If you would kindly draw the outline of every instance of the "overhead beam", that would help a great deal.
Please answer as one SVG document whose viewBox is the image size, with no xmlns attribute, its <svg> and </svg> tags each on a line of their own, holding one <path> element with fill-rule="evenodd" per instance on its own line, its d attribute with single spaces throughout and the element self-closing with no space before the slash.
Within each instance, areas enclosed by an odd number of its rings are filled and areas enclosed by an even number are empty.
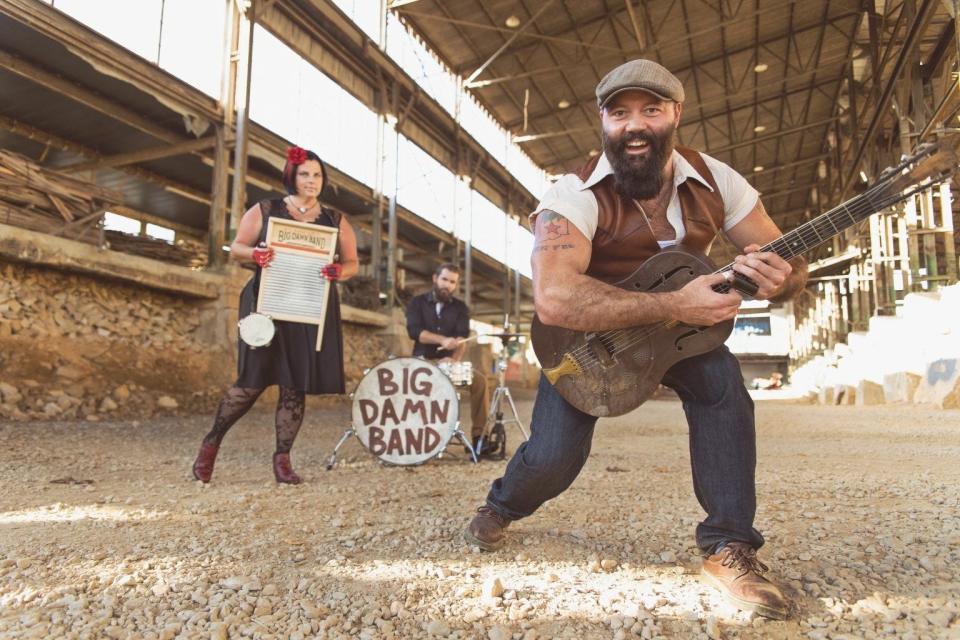
<svg viewBox="0 0 960 640">
<path fill-rule="evenodd" d="M 429 20 L 442 22 L 460 27 L 467 27 L 487 31 L 492 31 L 507 34 L 515 34 L 514 29 L 500 27 L 487 23 L 482 23 L 454 18 L 449 15 L 438 15 L 434 13 L 430 13 L 403 10 L 402 14 L 415 18 L 421 18 Z M 523 37 L 537 41 L 532 46 L 537 46 L 541 42 L 553 42 L 559 44 L 571 45 L 576 47 L 597 48 L 607 51 L 608 55 L 618 52 L 623 56 L 623 51 L 615 47 L 593 43 L 589 44 L 585 43 L 581 40 L 538 33 L 525 33 Z M 474 59 L 454 69 L 455 73 L 461 73 L 466 69 L 473 68 L 482 63 L 483 59 Z M 587 27 L 598 20 L 589 20 L 581 25 Z M 532 45 L 524 45 L 519 48 L 525 51 L 529 49 Z"/>
<path fill-rule="evenodd" d="M 371 41 L 368 35 L 343 15 L 331 0 L 284 0 L 257 14 L 257 22 L 317 68 L 336 80 L 343 88 L 374 112 L 383 113 L 386 101 L 380 99 L 385 85 L 399 84 L 400 100 L 404 102 L 418 89 L 417 83 L 391 58 Z M 474 137 L 459 127 L 452 116 L 434 99 L 421 92 L 411 111 L 405 135 L 445 166 L 456 167 L 458 149 L 484 159 L 472 182 L 474 190 L 493 201 L 499 201 L 508 190 L 512 179 L 505 166 L 492 157 Z M 523 187 L 519 186 L 511 191 L 511 206 L 518 209 L 529 209 L 535 205 L 537 199 Z"/>
<path fill-rule="evenodd" d="M 96 150 L 41 130 L 28 124 L 0 115 L 0 127 L 14 133 L 35 141 L 91 158 L 98 159 L 100 155 Z M 117 169 L 144 180 L 167 188 L 171 187 L 190 198 L 198 201 L 210 203 L 208 194 L 156 173 L 138 167 L 124 166 Z"/>
<path fill-rule="evenodd" d="M 755 144 L 761 143 L 813 128 L 825 126 L 837 120 L 837 116 L 826 119 L 801 125 L 740 141 L 720 147 L 712 148 L 705 148 L 704 151 L 713 155 Z M 523 136 L 513 139 L 518 142 L 523 142 L 548 137 L 567 135 L 574 132 L 591 131 L 597 131 L 598 127 L 584 127 L 582 128 L 572 129 L 529 136 Z M 557 166 L 577 159 L 583 156 L 576 157 L 560 161 L 550 166 Z"/>
<path fill-rule="evenodd" d="M 928 82 L 933 78 L 943 61 L 957 54 L 956 27 L 955 29 L 956 20 L 951 20 L 944 28 L 933 50 L 928 56 L 926 61 L 922 66 L 922 77 L 924 82 Z"/>
<path fill-rule="evenodd" d="M 521 36 L 524 31 L 533 24 L 542 13 L 553 4 L 554 0 L 543 0 L 539 9 L 523 26 L 519 27 L 513 35 L 509 38 L 484 62 L 464 81 L 468 84 L 473 81 L 495 61 L 502 53 L 508 49 L 517 38 Z"/>
<path fill-rule="evenodd" d="M 758 47 L 765 47 L 781 41 L 793 38 L 810 31 L 822 29 L 822 21 L 816 23 L 803 27 L 791 32 L 783 32 L 747 46 L 727 50 L 720 54 L 698 60 L 698 66 L 703 66 L 724 60 L 729 57 L 752 51 Z M 484 86 L 497 83 L 510 81 L 516 78 L 523 78 L 555 71 L 567 71 L 596 63 L 595 57 L 592 62 L 576 63 L 568 65 L 560 65 L 484 81 Z M 554 114 L 556 109 L 551 109 L 529 114 L 528 119 L 529 123 Z M 585 101 L 595 104 L 595 97 L 592 93 L 590 96 L 577 96 L 571 103 L 571 108 Z M 692 73 L 695 69 L 694 65 L 689 65 L 671 70 L 672 73 L 679 77 L 687 73 Z M 841 20 L 858 16 L 856 12 L 846 12 L 830 19 Z M 520 120 L 512 120 L 503 125 L 509 129 L 514 128 L 520 124 Z"/>
<path fill-rule="evenodd" d="M 199 115 L 211 121 L 220 118 L 222 114 L 216 100 L 198 89 L 183 82 L 170 82 L 170 75 L 155 64 L 121 46 L 109 41 L 47 2 L 38 2 L 34 0 L 3 0 L 0 4 L 0 14 L 5 14 L 55 42 L 62 43 L 67 49 L 107 75 L 122 79 L 143 92 L 157 97 L 165 104 L 181 113 L 188 113 L 193 116 Z"/>
<path fill-rule="evenodd" d="M 32 82 L 61 94 L 65 97 L 84 105 L 138 130 L 171 144 L 184 141 L 186 137 L 170 131 L 151 120 L 128 108 L 111 101 L 99 94 L 75 82 L 68 80 L 18 56 L 5 51 L 0 51 L 0 66 Z"/>
<path fill-rule="evenodd" d="M 830 157 L 830 153 L 826 153 L 800 159 L 790 162 L 767 167 L 759 171 L 753 171 L 741 174 L 745 177 L 764 175 L 775 173 L 781 170 L 815 163 Z"/>
<path fill-rule="evenodd" d="M 774 192 L 760 192 L 760 197 L 764 199 L 772 199 L 778 197 L 792 194 L 797 192 L 808 191 L 816 186 L 815 181 L 807 184 L 796 186 L 786 189 Z"/>
<path fill-rule="evenodd" d="M 633 6 L 633 0 L 624 0 L 625 5 L 638 47 L 640 52 L 643 52 L 646 48 L 646 43 L 642 27 L 639 21 Z M 642 10 L 643 2 L 641 1 L 638 6 L 637 10 Z"/>
<path fill-rule="evenodd" d="M 719 29 L 754 19 L 756 16 L 783 9 L 785 5 L 795 4 L 799 0 L 786 0 L 772 6 L 742 14 L 727 20 L 718 21 L 705 28 L 661 40 L 660 42 L 650 44 L 644 53 L 648 54 L 652 52 L 662 53 L 663 49 L 682 45 L 688 41 L 700 38 Z M 626 9 L 626 5 L 612 11 L 607 10 L 600 14 L 578 20 L 575 26 L 547 34 L 542 34 L 541 37 L 560 38 L 579 29 L 587 29 L 600 23 L 609 21 L 613 17 L 619 16 Z M 575 40 L 574 44 L 587 49 L 611 49 L 613 54 L 621 58 L 628 57 L 637 52 L 626 51 L 618 47 L 610 47 L 593 43 L 586 43 L 581 40 Z M 516 48 L 512 53 L 516 55 L 525 53 L 538 43 L 534 43 Z M 437 19 L 435 15 L 417 12 L 415 16 L 429 19 Z M 463 64 L 461 68 L 471 68 L 480 62 L 476 60 L 472 60 Z M 489 27 L 490 25 L 471 23 L 478 28 Z"/>
<path fill-rule="evenodd" d="M 518 136 L 514 136 L 511 138 L 514 143 L 522 143 L 555 137 L 568 135 L 573 133 L 590 132 L 596 132 L 598 127 L 578 127 L 559 131 L 549 132 L 538 134 L 534 134 Z"/>
<path fill-rule="evenodd" d="M 216 144 L 216 136 L 208 137 L 172 145 L 163 145 L 133 152 L 102 157 L 96 160 L 86 161 L 58 168 L 59 171 L 70 172 L 77 172 L 112 167 L 117 167 L 171 157 L 208 149 Z"/>
<path fill-rule="evenodd" d="M 898 80 L 920 40 L 921 35 L 933 13 L 938 0 L 923 0 L 913 21 L 910 25 L 906 36 L 898 54 L 892 70 L 877 102 L 865 133 L 851 163 L 842 186 L 840 198 L 844 198 L 853 184 L 853 180 L 860 170 L 860 163 L 866 148 L 871 146 L 881 121 L 888 109 Z M 888 47 L 893 47 L 895 43 L 891 42 Z"/>
<path fill-rule="evenodd" d="M 750 139 L 744 140 L 717 148 L 711 148 L 704 150 L 712 155 L 755 144 L 757 144 L 807 130 L 813 128 L 825 126 L 837 120 L 837 116 L 826 119 L 793 127 Z"/>
</svg>

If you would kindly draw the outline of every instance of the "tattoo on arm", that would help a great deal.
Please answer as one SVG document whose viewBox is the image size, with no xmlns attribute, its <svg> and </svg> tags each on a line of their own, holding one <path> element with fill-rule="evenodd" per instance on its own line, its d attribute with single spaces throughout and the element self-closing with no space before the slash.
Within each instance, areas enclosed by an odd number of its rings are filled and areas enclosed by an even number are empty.
<svg viewBox="0 0 960 640">
<path fill-rule="evenodd" d="M 544 210 L 537 217 L 535 228 L 536 243 L 533 249 L 534 253 L 546 251 L 554 251 L 574 248 L 574 245 L 567 242 L 562 242 L 565 236 L 570 236 L 570 223 L 565 217 L 551 210 Z M 556 241 L 562 241 L 558 245 Z"/>
<path fill-rule="evenodd" d="M 545 210 L 540 214 L 539 221 L 542 225 L 543 235 L 543 240 L 557 240 L 564 236 L 569 235 L 569 221 L 561 215 L 551 210 Z"/>
<path fill-rule="evenodd" d="M 570 244 L 551 245 L 539 244 L 534 247 L 533 252 L 539 252 L 546 251 L 567 249 L 574 248 L 574 245 Z"/>
</svg>

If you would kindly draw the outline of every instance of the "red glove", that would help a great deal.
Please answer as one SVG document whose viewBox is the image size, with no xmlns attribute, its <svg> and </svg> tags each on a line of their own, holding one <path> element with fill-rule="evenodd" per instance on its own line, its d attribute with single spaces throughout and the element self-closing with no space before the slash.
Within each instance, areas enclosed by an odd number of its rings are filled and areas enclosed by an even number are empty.
<svg viewBox="0 0 960 640">
<path fill-rule="evenodd" d="M 328 280 L 335 281 L 341 279 L 342 275 L 342 265 L 339 263 L 329 263 L 322 268 L 321 275 Z"/>
<path fill-rule="evenodd" d="M 274 250 L 266 247 L 258 247 L 253 249 L 252 258 L 257 265 L 262 268 L 266 268 L 272 260 L 274 256 Z"/>
</svg>

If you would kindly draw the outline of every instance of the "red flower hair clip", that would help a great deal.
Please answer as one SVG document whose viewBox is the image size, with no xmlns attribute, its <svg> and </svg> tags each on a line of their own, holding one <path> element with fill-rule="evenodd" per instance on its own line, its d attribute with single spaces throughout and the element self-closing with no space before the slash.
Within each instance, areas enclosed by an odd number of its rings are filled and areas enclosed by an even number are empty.
<svg viewBox="0 0 960 640">
<path fill-rule="evenodd" d="M 287 154 L 287 158 L 288 162 L 294 165 L 298 165 L 307 161 L 307 151 L 298 146 L 288 147 Z"/>
</svg>

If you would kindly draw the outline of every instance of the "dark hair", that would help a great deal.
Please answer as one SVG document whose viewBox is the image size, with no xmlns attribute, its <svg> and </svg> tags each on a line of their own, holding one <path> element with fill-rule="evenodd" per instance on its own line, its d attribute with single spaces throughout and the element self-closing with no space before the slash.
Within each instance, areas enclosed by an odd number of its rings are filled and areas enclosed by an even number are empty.
<svg viewBox="0 0 960 640">
<path fill-rule="evenodd" d="M 292 195 L 296 195 L 296 170 L 302 163 L 294 164 L 288 159 L 284 167 L 282 175 L 282 182 L 288 194 Z M 320 165 L 323 182 L 320 192 L 321 197 L 328 184 L 326 167 L 324 163 L 316 153 L 306 149 L 306 159 L 304 162 L 311 160 L 317 161 Z"/>
<path fill-rule="evenodd" d="M 460 275 L 460 268 L 455 264 L 446 262 L 439 265 L 436 269 L 434 273 L 435 276 L 440 276 L 444 270 Z"/>
</svg>

